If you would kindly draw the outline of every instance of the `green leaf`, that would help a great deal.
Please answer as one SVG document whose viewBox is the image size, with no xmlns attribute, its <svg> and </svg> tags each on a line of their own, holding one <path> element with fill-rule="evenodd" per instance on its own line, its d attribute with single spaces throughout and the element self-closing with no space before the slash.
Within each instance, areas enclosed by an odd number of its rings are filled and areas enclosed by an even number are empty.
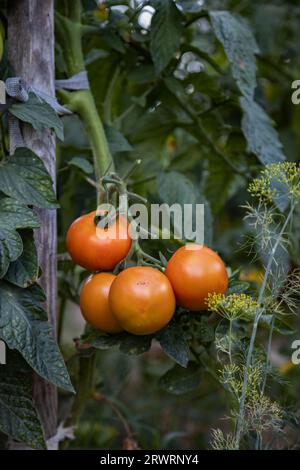
<svg viewBox="0 0 300 470">
<path fill-rule="evenodd" d="M 101 59 L 109 57 L 109 53 L 108 51 L 103 49 L 93 48 L 86 54 L 85 59 L 85 64 L 86 66 L 89 65 L 95 61 L 99 59 Z"/>
<path fill-rule="evenodd" d="M 17 353 L 9 352 L 7 355 L 7 362 L 5 366 L 0 366 L 0 430 L 15 440 L 22 442 L 35 449 L 45 449 L 46 447 L 41 424 L 33 403 L 32 394 L 32 374 L 28 366 Z"/>
<path fill-rule="evenodd" d="M 20 236 L 16 231 L 12 230 L 2 227 L 0 227 L 0 278 L 5 275 L 9 266 L 10 261 L 14 261 L 21 255 L 23 247 L 22 240 Z"/>
<path fill-rule="evenodd" d="M 146 101 L 147 103 L 146 97 L 143 95 L 139 96 L 135 96 L 131 97 L 132 102 L 136 104 L 136 105 L 142 107 L 143 109 L 146 105 Z"/>
<path fill-rule="evenodd" d="M 170 206 L 177 203 L 181 205 L 183 210 L 185 204 L 192 204 L 191 220 L 186 219 L 185 227 L 188 227 L 188 233 L 183 233 L 186 240 L 194 240 L 195 235 L 190 232 L 195 229 L 196 215 L 196 204 L 204 204 L 204 238 L 206 244 L 210 244 L 212 236 L 212 219 L 210 207 L 208 202 L 190 179 L 183 175 L 175 171 L 172 171 L 167 173 L 160 173 L 157 178 L 157 192 L 159 197 L 162 202 L 167 204 Z M 182 228 L 183 226 L 183 219 L 182 221 Z"/>
<path fill-rule="evenodd" d="M 52 209 L 58 207 L 53 189 L 53 185 L 52 180 L 46 169 L 42 160 L 33 152 L 27 148 L 17 148 L 14 154 L 5 163 L 0 166 L 0 183 L 1 191 L 7 195 L 18 200 L 23 203 L 43 208 Z"/>
<path fill-rule="evenodd" d="M 9 112 L 22 121 L 31 124 L 34 129 L 38 131 L 42 131 L 45 129 L 52 129 L 60 140 L 64 140 L 63 126 L 62 122 L 56 113 L 53 109 L 49 104 L 42 100 L 33 93 L 29 93 L 29 100 L 23 103 L 14 104 L 9 107 Z"/>
<path fill-rule="evenodd" d="M 198 318 L 198 321 L 195 326 L 195 337 L 196 335 L 198 341 L 202 343 L 208 343 L 214 340 L 215 337 L 214 326 L 208 322 L 208 317 L 204 316 L 201 316 L 200 321 Z M 198 312 L 197 315 L 199 315 Z"/>
<path fill-rule="evenodd" d="M 203 192 L 209 201 L 214 214 L 218 213 L 224 206 L 227 200 L 233 196 L 244 184 L 244 178 L 234 173 L 231 168 L 212 155 L 211 155 L 207 163 L 207 168 L 203 175 Z"/>
<path fill-rule="evenodd" d="M 178 324 L 172 324 L 172 323 L 166 327 L 156 334 L 156 338 L 159 342 L 164 352 L 172 359 L 176 362 L 183 367 L 187 366 L 189 358 L 189 349 L 183 331 Z"/>
<path fill-rule="evenodd" d="M 73 157 L 68 163 L 69 166 L 74 166 L 74 167 L 79 169 L 84 172 L 84 173 L 89 174 L 93 173 L 93 167 L 89 161 L 85 158 L 81 157 L 77 156 L 79 157 Z"/>
<path fill-rule="evenodd" d="M 125 53 L 125 49 L 122 41 L 119 35 L 115 33 L 112 29 L 105 29 L 101 34 L 103 39 L 110 48 L 114 50 L 123 54 Z"/>
<path fill-rule="evenodd" d="M 285 160 L 282 148 L 283 148 L 276 131 L 272 126 L 272 122 L 269 117 L 259 105 L 250 99 L 242 97 L 240 99 L 240 103 L 243 110 L 242 129 L 248 144 L 247 151 L 255 154 L 264 165 L 274 162 L 279 162 Z"/>
<path fill-rule="evenodd" d="M 82 340 L 83 344 L 87 344 L 97 349 L 104 350 L 108 349 L 115 346 L 119 346 L 120 351 L 126 354 L 133 355 L 137 355 L 141 354 L 145 352 L 151 347 L 152 337 L 151 335 L 143 336 L 138 336 L 134 335 L 124 332 L 119 334 L 109 335 L 103 333 L 95 329 L 91 329 L 88 335 L 83 336 Z"/>
<path fill-rule="evenodd" d="M 178 49 L 179 48 L 181 35 L 183 28 L 181 15 L 173 0 L 160 0 L 159 2 L 155 2 L 155 8 L 156 10 L 151 22 L 150 41 L 150 50 L 157 74 L 159 74 L 168 64 Z"/>
<path fill-rule="evenodd" d="M 180 204 L 194 203 L 196 198 L 195 192 L 195 188 L 191 180 L 185 176 L 176 171 L 172 171 L 167 173 L 162 173 L 158 175 L 157 182 L 157 186 L 158 194 L 161 200 L 170 205 L 176 202 Z"/>
<path fill-rule="evenodd" d="M 36 282 L 39 276 L 39 268 L 37 252 L 34 240 L 32 231 L 23 231 L 21 235 L 22 237 L 23 251 L 20 257 L 15 261 L 10 263 L 9 268 L 5 276 L 5 279 L 13 284 L 23 288 L 27 287 Z"/>
<path fill-rule="evenodd" d="M 126 354 L 133 355 L 137 355 L 142 354 L 149 350 L 151 346 L 152 339 L 152 335 L 143 336 L 139 336 L 128 334 L 123 334 L 122 337 L 120 344 L 120 351 L 121 351 Z"/>
<path fill-rule="evenodd" d="M 36 290 L 34 286 L 24 289 L 12 285 L 4 281 L 0 281 L 0 336 L 10 349 L 17 349 L 22 355 L 27 362 L 39 375 L 57 386 L 69 391 L 73 390 L 66 367 L 53 335 L 50 325 L 45 321 L 40 321 L 44 315 L 44 311 L 41 305 L 41 297 L 40 292 Z M 38 293 L 37 299 L 36 292 Z"/>
<path fill-rule="evenodd" d="M 109 146 L 111 153 L 114 154 L 120 152 L 127 152 L 132 150 L 132 146 L 130 144 L 121 132 L 120 133 L 117 129 L 107 125 L 105 125 L 105 131 Z"/>
<path fill-rule="evenodd" d="M 260 2 L 256 5 L 253 17 L 253 25 L 255 29 L 259 46 L 265 56 L 273 56 L 275 60 L 283 54 L 285 50 L 286 43 L 282 40 L 286 23 L 287 14 L 288 14 L 289 5 L 284 2 L 280 2 L 281 4 L 275 4 L 272 2 Z"/>
<path fill-rule="evenodd" d="M 210 14 L 211 23 L 216 36 L 223 46 L 231 66 L 233 76 L 242 94 L 249 98 L 253 97 L 256 86 L 256 61 L 255 56 L 259 51 L 256 41 L 250 28 L 246 21 L 240 17 L 234 16 L 227 11 L 212 11 Z"/>
<path fill-rule="evenodd" d="M 37 216 L 28 208 L 22 204 L 12 199 L 6 197 L 1 199 L 0 200 L 0 278 L 5 275 L 9 267 L 9 263 L 15 261 L 22 254 L 23 248 L 22 238 L 16 229 L 29 228 L 39 228 L 39 222 Z"/>
<path fill-rule="evenodd" d="M 166 137 L 176 126 L 176 116 L 174 112 L 169 108 L 160 106 L 153 111 L 145 113 L 137 121 L 135 126 L 131 128 L 131 141 L 136 142 L 141 142 L 149 140 L 152 142 L 155 138 L 161 138 L 165 142 Z"/>
<path fill-rule="evenodd" d="M 111 335 L 105 334 L 93 328 L 90 328 L 90 331 L 86 334 L 82 336 L 81 340 L 82 344 L 87 345 L 89 345 L 97 349 L 104 350 L 108 349 L 112 347 L 117 346 L 119 345 L 121 341 L 120 334 Z"/>
<path fill-rule="evenodd" d="M 65 148 L 66 147 L 70 147 L 82 150 L 88 150 L 90 147 L 85 128 L 82 122 L 77 115 L 73 114 L 74 115 L 66 115 L 62 117 L 62 120 L 64 128 L 64 133 L 65 137 L 63 142 L 61 143 L 61 147 Z"/>
<path fill-rule="evenodd" d="M 190 362 L 186 368 L 176 365 L 165 374 L 160 380 L 160 386 L 166 391 L 172 394 L 177 395 L 183 394 L 194 390 L 198 388 L 201 382 L 201 378 L 202 372 L 200 367 L 199 369 L 199 365 L 194 362 Z"/>
<path fill-rule="evenodd" d="M 203 8 L 203 2 L 198 0 L 176 0 L 176 4 L 185 12 L 188 13 L 195 13 L 200 12 Z"/>
<path fill-rule="evenodd" d="M 148 64 L 139 64 L 141 65 L 137 65 L 128 75 L 127 78 L 132 81 L 138 84 L 142 84 L 150 82 L 155 80 L 156 76 L 154 67 L 152 65 Z"/>
</svg>

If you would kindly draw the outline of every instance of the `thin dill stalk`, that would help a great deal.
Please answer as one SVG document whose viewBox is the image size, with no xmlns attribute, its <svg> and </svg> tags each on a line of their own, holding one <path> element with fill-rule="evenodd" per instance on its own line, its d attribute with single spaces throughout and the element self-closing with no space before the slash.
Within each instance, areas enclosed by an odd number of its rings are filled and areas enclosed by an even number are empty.
<svg viewBox="0 0 300 470">
<path fill-rule="evenodd" d="M 255 450 L 261 450 L 262 448 L 262 436 L 260 432 L 259 433 L 258 431 L 257 436 L 255 447 Z"/>
<path fill-rule="evenodd" d="M 230 364 L 232 364 L 232 320 L 228 321 L 230 322 L 229 327 L 229 356 Z"/>
<path fill-rule="evenodd" d="M 271 322 L 269 336 L 268 341 L 268 345 L 266 363 L 266 369 L 264 375 L 264 379 L 261 390 L 261 396 L 264 393 L 266 385 L 268 373 L 268 369 L 270 362 L 270 358 L 272 343 L 273 334 L 275 322 L 275 317 L 274 314 Z"/>
<path fill-rule="evenodd" d="M 248 383 L 248 379 L 249 369 L 251 365 L 252 357 L 257 331 L 259 321 L 265 309 L 258 307 L 255 317 L 253 327 L 246 363 L 246 367 L 244 377 L 242 393 L 240 401 L 239 415 L 238 416 L 236 430 L 236 449 L 239 449 L 243 419 L 244 419 L 245 404 L 246 394 Z M 260 306 L 262 302 L 265 290 L 270 273 L 275 254 L 284 233 L 292 216 L 294 209 L 294 205 L 292 205 L 274 246 L 271 252 L 266 269 L 260 290 L 258 300 L 258 305 Z"/>
<path fill-rule="evenodd" d="M 270 358 L 272 343 L 273 333 L 274 329 L 275 319 L 274 315 L 273 315 L 270 327 L 270 329 L 268 341 L 267 355 L 266 362 L 266 369 L 264 374 L 264 378 L 261 390 L 261 395 L 263 395 L 265 390 L 267 379 L 268 373 L 268 369 L 270 362 Z M 256 450 L 259 450 L 262 444 L 262 438 L 260 434 L 258 432 L 256 440 Z"/>
</svg>

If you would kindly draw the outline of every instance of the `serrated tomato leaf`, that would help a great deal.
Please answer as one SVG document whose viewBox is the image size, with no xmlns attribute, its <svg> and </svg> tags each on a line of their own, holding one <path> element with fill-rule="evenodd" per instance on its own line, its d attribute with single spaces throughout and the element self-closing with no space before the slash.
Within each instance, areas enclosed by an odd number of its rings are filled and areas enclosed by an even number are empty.
<svg viewBox="0 0 300 470">
<path fill-rule="evenodd" d="M 0 366 L 0 430 L 15 440 L 22 442 L 35 449 L 45 449 L 46 445 L 41 424 L 33 403 L 32 394 L 32 374 L 27 364 L 17 353 L 10 351 L 7 355 L 7 362 L 5 366 Z"/>
<path fill-rule="evenodd" d="M 188 363 L 189 357 L 189 348 L 186 340 L 183 331 L 178 324 L 172 324 L 172 323 L 160 331 L 156 334 L 156 338 L 160 344 L 163 350 L 167 355 L 181 366 L 186 367 Z"/>
<path fill-rule="evenodd" d="M 0 169 L 0 185 L 1 191 L 7 195 L 20 201 L 26 204 L 48 209 L 58 208 L 54 192 L 52 180 L 46 169 L 42 160 L 33 152 L 29 148 L 16 148 L 15 153 L 8 160 L 1 164 Z"/>
<path fill-rule="evenodd" d="M 68 165 L 73 167 L 77 168 L 87 174 L 89 174 L 93 173 L 93 167 L 92 165 L 86 158 L 77 156 L 75 157 L 73 157 L 68 163 Z"/>
<path fill-rule="evenodd" d="M 162 0 L 155 2 L 155 13 L 152 19 L 150 35 L 150 50 L 156 71 L 158 75 L 167 66 L 179 47 L 181 34 L 183 27 L 181 14 L 172 0 Z"/>
<path fill-rule="evenodd" d="M 128 333 L 123 335 L 120 342 L 120 351 L 126 354 L 131 355 L 137 355 L 142 354 L 149 350 L 151 346 L 152 339 L 152 335 L 141 336 L 133 335 Z"/>
<path fill-rule="evenodd" d="M 242 129 L 248 144 L 247 151 L 256 155 L 261 162 L 265 165 L 271 163 L 284 161 L 285 157 L 283 151 L 283 146 L 280 141 L 277 132 L 274 128 L 272 122 L 261 106 L 254 102 L 253 100 L 241 97 L 240 102 L 243 112 L 242 125 Z"/>
<path fill-rule="evenodd" d="M 10 263 L 8 270 L 4 278 L 13 284 L 24 288 L 29 286 L 35 283 L 39 276 L 39 268 L 37 252 L 32 231 L 26 230 L 21 232 L 21 235 L 23 247 L 23 251 L 21 255 L 17 260 Z"/>
<path fill-rule="evenodd" d="M 187 393 L 194 390 L 200 386 L 202 375 L 202 371 L 198 364 L 194 362 L 190 362 L 186 368 L 176 365 L 172 368 L 166 372 L 166 374 L 161 377 L 160 382 L 160 386 L 166 391 L 172 394 L 177 395 Z"/>
<path fill-rule="evenodd" d="M 133 148 L 123 134 L 117 129 L 111 126 L 105 125 L 105 128 L 104 126 L 106 136 L 111 153 L 114 154 L 120 152 L 127 152 L 132 150 Z"/>
<path fill-rule="evenodd" d="M 23 249 L 22 239 L 20 235 L 17 231 L 17 229 L 28 228 L 39 228 L 39 222 L 33 211 L 24 205 L 10 198 L 5 197 L 5 198 L 0 199 L 0 278 L 6 274 L 10 262 L 17 260 L 19 256 L 21 256 Z"/>
<path fill-rule="evenodd" d="M 45 321 L 41 320 L 43 313 L 43 309 L 40 302 L 41 298 L 40 294 L 35 298 L 35 286 L 24 289 L 14 286 L 4 281 L 0 281 L 0 337 L 7 345 L 11 349 L 15 349 L 19 351 L 30 366 L 42 377 L 56 385 L 64 389 L 72 392 L 74 391 L 63 359 L 56 342 L 53 336 L 51 326 Z"/>
<path fill-rule="evenodd" d="M 223 46 L 231 66 L 233 76 L 242 94 L 247 97 L 252 98 L 256 87 L 256 60 L 255 56 L 259 51 L 255 38 L 249 26 L 242 17 L 236 16 L 227 11 L 211 11 L 210 14 L 211 23 L 216 36 Z"/>
<path fill-rule="evenodd" d="M 83 336 L 82 341 L 83 344 L 87 344 L 97 349 L 104 350 L 108 349 L 115 346 L 119 346 L 120 351 L 126 354 L 131 355 L 137 355 L 142 354 L 150 349 L 152 340 L 152 335 L 140 336 L 133 335 L 129 333 L 125 332 L 119 333 L 120 334 L 108 335 L 103 333 L 98 330 L 92 329 L 87 335 Z"/>
</svg>

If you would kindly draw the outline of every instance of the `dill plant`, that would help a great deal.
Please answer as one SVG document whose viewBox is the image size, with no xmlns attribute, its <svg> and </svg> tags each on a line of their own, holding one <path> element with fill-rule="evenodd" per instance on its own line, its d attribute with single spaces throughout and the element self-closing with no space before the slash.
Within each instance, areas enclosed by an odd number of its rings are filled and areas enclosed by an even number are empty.
<svg viewBox="0 0 300 470">
<path fill-rule="evenodd" d="M 212 449 L 238 449 L 248 447 L 259 449 L 265 448 L 264 433 L 275 433 L 280 436 L 283 431 L 284 421 L 284 411 L 281 404 L 266 394 L 267 381 L 272 373 L 270 363 L 273 335 L 276 324 L 283 316 L 295 313 L 297 309 L 300 284 L 300 273 L 298 269 L 291 270 L 289 266 L 282 263 L 282 254 L 288 255 L 289 251 L 293 249 L 293 229 L 295 217 L 299 216 L 300 186 L 300 167 L 295 163 L 285 162 L 267 165 L 260 175 L 250 183 L 248 190 L 255 202 L 254 204 L 247 203 L 245 218 L 255 234 L 248 246 L 254 258 L 259 257 L 263 268 L 263 274 L 258 294 L 256 298 L 244 293 L 232 293 L 228 295 L 212 294 L 207 298 L 208 310 L 221 316 L 221 334 L 216 333 L 216 349 L 222 366 L 219 372 L 219 380 L 232 396 L 232 404 L 229 418 L 233 421 L 233 432 L 225 434 L 218 428 L 212 432 Z M 257 338 L 258 328 L 268 326 L 270 335 L 262 345 Z M 254 436 L 254 445 L 249 443 Z"/>
</svg>

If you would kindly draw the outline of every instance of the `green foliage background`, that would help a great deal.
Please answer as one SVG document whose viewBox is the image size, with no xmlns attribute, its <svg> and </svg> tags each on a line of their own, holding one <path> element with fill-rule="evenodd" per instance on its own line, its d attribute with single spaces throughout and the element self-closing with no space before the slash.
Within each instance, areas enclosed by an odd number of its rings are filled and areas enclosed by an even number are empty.
<svg viewBox="0 0 300 470">
<path fill-rule="evenodd" d="M 206 242 L 219 252 L 233 271 L 238 268 L 246 272 L 259 269 L 259 259 L 253 266 L 246 250 L 241 249 L 248 229 L 243 220 L 244 212 L 240 207 L 249 197 L 246 191 L 248 183 L 264 164 L 284 159 L 295 160 L 299 154 L 299 107 L 291 105 L 291 82 L 297 78 L 299 34 L 297 28 L 299 11 L 295 2 L 210 2 L 201 7 L 195 2 L 175 2 L 149 2 L 157 11 L 149 32 L 139 26 L 137 10 L 110 9 L 107 21 L 102 21 L 100 35 L 85 35 L 84 47 L 88 73 L 97 108 L 105 124 L 106 133 L 118 172 L 124 174 L 137 157 L 142 159 L 142 164 L 132 176 L 131 187 L 150 201 L 181 202 L 204 202 L 206 206 Z M 205 448 L 209 446 L 211 427 L 228 427 L 221 419 L 228 411 L 228 396 L 207 370 L 193 372 L 194 362 L 186 370 L 176 365 L 173 374 L 164 376 L 172 364 L 156 347 L 145 355 L 130 357 L 111 349 L 98 355 L 99 389 L 104 398 L 89 405 L 82 418 L 73 447 L 120 447 L 128 431 L 113 406 L 122 413 L 141 448 Z M 61 219 L 62 247 L 65 232 L 70 222 L 80 213 L 93 207 L 93 189 L 83 182 L 79 172 L 75 170 L 61 176 Z M 61 167 L 65 166 L 74 155 L 92 160 L 77 119 L 65 117 L 66 136 L 61 152 Z M 287 407 L 297 398 L 297 367 L 288 372 L 292 385 L 278 390 L 284 394 Z M 99 23 L 93 16 L 94 2 L 86 2 L 86 22 L 99 28 Z M 288 359 L 291 339 L 278 343 L 281 351 Z M 147 243 L 147 250 L 156 253 L 157 245 L 153 240 Z M 212 339 L 203 324 L 204 344 Z M 161 249 L 167 257 L 174 247 L 166 245 Z M 298 444 L 293 430 L 291 440 L 286 446 Z M 296 248 L 293 263 L 299 264 L 299 252 Z M 218 13 L 219 8 L 239 17 L 227 17 L 228 13 Z M 251 283 L 251 291 L 256 289 L 255 283 Z"/>
<path fill-rule="evenodd" d="M 94 0 L 83 0 L 82 23 L 83 56 L 92 92 L 117 172 L 123 176 L 138 158 L 142 162 L 130 178 L 129 189 L 147 198 L 149 202 L 205 203 L 205 242 L 220 253 L 231 271 L 231 289 L 256 293 L 258 272 L 262 268 L 259 253 L 254 263 L 244 247 L 245 237 L 252 232 L 243 219 L 244 213 L 242 206 L 250 197 L 247 191 L 248 184 L 266 164 L 286 160 L 297 161 L 300 148 L 300 108 L 291 104 L 291 83 L 299 77 L 299 7 L 296 1 L 231 1 L 151 0 L 147 2 L 107 1 L 97 12 Z M 139 445 L 144 449 L 209 448 L 212 427 L 228 428 L 229 424 L 221 419 L 231 410 L 228 395 L 217 380 L 218 364 L 215 359 L 214 330 L 205 316 L 188 314 L 158 334 L 149 349 L 152 338 L 135 338 L 126 334 L 110 339 L 91 334 L 82 341 L 97 349 L 95 394 L 89 396 L 70 448 L 118 448 Z M 95 178 L 94 159 L 89 138 L 90 131 L 78 115 L 64 116 L 60 121 L 46 105 L 41 110 L 33 95 L 25 104 L 14 103 L 8 111 L 35 128 L 48 127 L 54 129 L 59 139 L 57 151 L 59 246 L 59 287 L 60 307 L 59 336 L 73 384 L 78 385 L 79 359 L 67 330 L 76 312 L 80 282 L 88 275 L 65 258 L 65 236 L 70 223 L 78 216 L 95 208 L 95 189 L 88 180 Z M 30 207 L 56 207 L 48 176 L 40 162 L 33 163 L 35 156 L 28 150 L 18 150 L 16 155 L 0 166 L 0 223 L 8 204 L 13 217 L 0 226 L 2 247 L 0 267 L 4 278 L 0 283 L 1 303 L 0 321 L 11 317 L 5 298 L 11 294 L 14 308 L 20 312 L 20 325 L 30 319 L 39 332 L 46 328 L 40 303 L 43 295 L 37 288 L 38 269 L 31 232 L 38 224 Z M 291 353 L 290 346 L 300 327 L 296 317 L 287 323 L 294 336 L 283 337 L 283 325 L 277 327 L 276 349 L 286 367 L 280 367 L 281 380 L 273 386 L 272 393 L 281 399 L 286 411 L 286 438 L 273 446 L 288 448 L 298 445 L 297 414 L 299 390 L 299 368 L 287 366 Z M 11 349 L 18 349 L 33 369 L 61 387 L 60 418 L 68 423 L 73 397 L 70 392 L 71 385 L 56 347 L 49 339 L 44 358 L 41 351 L 36 358 L 26 341 L 20 346 L 14 343 L 10 328 L 0 329 L 1 335 Z M 17 425 L 22 416 L 17 416 L 10 428 L 2 424 L 2 431 L 37 447 L 43 447 L 43 441 L 27 390 L 29 424 L 20 430 Z M 67 78 L 70 74 L 70 53 L 58 30 L 56 46 L 56 77 Z M 294 223 L 291 248 L 282 261 L 299 267 L 299 217 Z M 160 250 L 167 259 L 176 247 L 176 242 L 148 242 L 144 245 L 153 256 Z M 144 28 L 140 20 L 145 11 L 155 12 L 150 26 Z M 27 207 L 28 221 L 19 223 L 20 203 Z M 29 190 L 27 182 L 38 177 L 42 183 L 37 190 Z M 57 18 L 66 13 L 65 2 L 56 1 Z M 90 348 L 79 350 L 81 364 L 89 360 Z M 194 355 L 187 346 L 196 337 L 199 351 Z M 7 390 L 0 387 L 0 400 L 5 404 Z M 63 92 L 57 95 L 64 105 L 70 104 Z M 28 246 L 29 258 L 21 255 L 23 246 Z M 33 333 L 32 344 L 41 340 L 41 336 Z M 15 184 L 14 195 L 8 182 L 13 179 Z M 44 367 L 51 355 L 53 367 Z M 15 411 L 20 403 L 8 405 Z M 5 424 L 11 419 L 0 415 Z"/>
</svg>

